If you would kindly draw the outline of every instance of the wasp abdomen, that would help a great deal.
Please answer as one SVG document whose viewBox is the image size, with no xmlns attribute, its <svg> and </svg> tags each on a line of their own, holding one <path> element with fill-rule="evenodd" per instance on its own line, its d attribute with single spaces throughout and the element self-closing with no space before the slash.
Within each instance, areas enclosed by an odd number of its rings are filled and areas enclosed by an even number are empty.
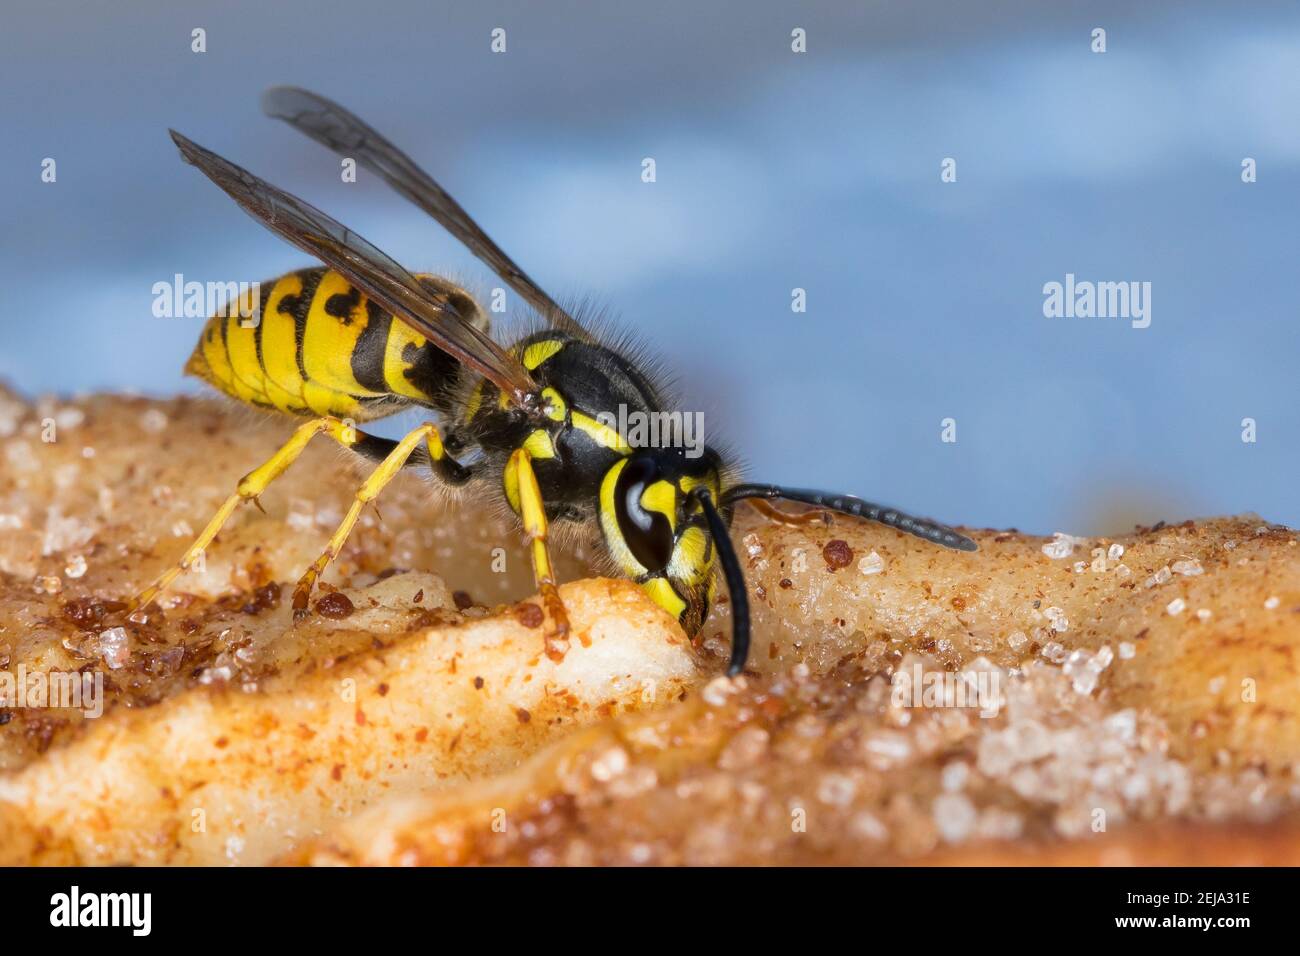
<svg viewBox="0 0 1300 956">
<path fill-rule="evenodd" d="M 227 306 L 209 319 L 186 369 L 240 401 L 299 415 L 326 415 L 363 421 L 390 414 L 411 403 L 441 408 L 460 371 L 456 361 L 374 303 L 335 270 L 314 267 L 288 274 L 262 286 L 257 310 L 250 299 Z M 436 276 L 418 277 L 433 292 L 448 297 L 469 322 L 486 327 L 486 319 L 470 296 Z"/>
</svg>

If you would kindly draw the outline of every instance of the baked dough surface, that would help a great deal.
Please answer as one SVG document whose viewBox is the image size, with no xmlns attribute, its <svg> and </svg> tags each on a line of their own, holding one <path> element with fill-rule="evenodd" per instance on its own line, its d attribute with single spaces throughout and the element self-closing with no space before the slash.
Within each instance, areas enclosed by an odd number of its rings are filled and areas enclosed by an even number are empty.
<svg viewBox="0 0 1300 956">
<path fill-rule="evenodd" d="M 473 502 L 441 503 L 414 474 L 397 479 L 324 580 L 356 608 L 348 617 L 292 623 L 284 594 L 323 545 L 358 482 L 359 469 L 334 447 L 312 447 L 256 508 L 242 509 L 208 554 L 205 573 L 184 575 L 162 614 L 131 622 L 115 606 L 175 558 L 237 480 L 285 439 L 285 422 L 205 401 L 106 397 L 31 404 L 0 394 L 0 671 L 102 673 L 105 713 L 89 720 L 75 710 L 10 706 L 0 711 L 0 863 L 743 864 L 802 863 L 1298 863 L 1296 806 L 1300 796 L 1300 549 L 1295 532 L 1252 516 L 1188 522 L 1093 540 L 978 531 L 979 554 L 943 551 L 884 528 L 842 517 L 784 526 L 740 508 L 733 536 L 746 562 L 756 634 L 750 672 L 733 682 L 720 677 L 731 626 L 722 603 L 693 644 L 633 585 L 594 577 L 580 546 L 559 564 L 579 637 L 562 663 L 547 660 L 519 533 Z"/>
</svg>

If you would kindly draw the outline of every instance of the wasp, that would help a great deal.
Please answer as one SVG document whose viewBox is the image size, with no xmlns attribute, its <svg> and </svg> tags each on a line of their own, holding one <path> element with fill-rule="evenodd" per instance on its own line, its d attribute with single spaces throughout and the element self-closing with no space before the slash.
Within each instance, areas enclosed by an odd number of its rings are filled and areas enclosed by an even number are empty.
<svg viewBox="0 0 1300 956">
<path fill-rule="evenodd" d="M 847 495 L 738 482 L 734 466 L 711 444 L 690 454 L 678 444 L 637 447 L 608 422 L 619 412 L 662 413 L 668 407 L 662 392 L 629 349 L 605 341 L 552 299 L 492 241 L 450 194 L 396 146 L 342 106 L 304 89 L 277 86 L 264 93 L 263 110 L 377 175 L 449 231 L 529 305 L 536 330 L 505 347 L 491 337 L 485 312 L 470 294 L 440 276 L 412 274 L 364 238 L 327 214 L 171 130 L 183 159 L 198 168 L 257 221 L 324 264 L 261 284 L 255 324 L 228 309 L 208 320 L 186 370 L 240 401 L 307 419 L 272 457 L 244 477 L 178 562 L 136 597 L 131 606 L 146 607 L 204 552 L 237 507 L 258 498 L 318 434 L 327 436 L 374 465 L 324 551 L 297 582 L 291 599 L 295 620 L 307 615 L 314 583 L 342 548 L 363 509 L 403 467 L 422 467 L 438 483 L 503 500 L 520 524 L 547 617 L 545 651 L 553 660 L 564 657 L 570 630 L 549 552 L 552 527 L 570 526 L 599 540 L 612 569 L 634 581 L 694 637 L 717 596 L 716 565 L 721 566 L 732 604 L 733 628 L 729 675 L 741 673 L 748 657 L 750 624 L 745 579 L 728 532 L 737 502 L 751 498 L 770 518 L 791 517 L 769 504 L 779 498 L 878 522 L 950 548 L 975 551 L 974 541 L 942 525 Z M 426 409 L 431 419 L 396 441 L 366 433 L 355 426 L 412 407 Z"/>
</svg>

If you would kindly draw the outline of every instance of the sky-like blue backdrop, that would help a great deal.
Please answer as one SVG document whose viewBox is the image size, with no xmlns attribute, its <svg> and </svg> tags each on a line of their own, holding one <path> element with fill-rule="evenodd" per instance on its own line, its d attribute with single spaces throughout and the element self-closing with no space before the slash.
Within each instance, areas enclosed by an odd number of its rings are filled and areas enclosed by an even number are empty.
<svg viewBox="0 0 1300 956">
<path fill-rule="evenodd" d="M 338 216 L 413 269 L 449 272 L 482 292 L 498 284 L 446 234 L 368 174 L 345 186 L 333 155 L 259 113 L 258 94 L 273 83 L 303 84 L 342 101 L 393 138 L 438 177 L 521 264 L 561 300 L 590 294 L 636 330 L 679 371 L 687 408 L 705 408 L 707 429 L 744 451 L 754 477 L 855 492 L 960 523 L 1101 533 L 1143 522 L 1246 510 L 1300 525 L 1300 310 L 1296 279 L 1300 237 L 1300 8 L 1294 3 L 1109 3 L 527 2 L 237 3 L 59 2 L 6 9 L 0 39 L 0 289 L 0 377 L 29 394 L 131 388 L 158 395 L 199 387 L 179 374 L 201 320 L 153 318 L 151 285 L 178 272 L 197 280 L 265 279 L 306 262 L 179 161 L 165 131 L 171 125 Z M 1120 320 L 1044 318 L 1042 286 L 1065 277 L 1152 282 L 1152 325 L 1141 331 Z M 807 54 L 790 52 L 791 28 L 807 29 Z M 507 29 L 507 53 L 489 52 L 492 28 Z M 40 182 L 42 158 L 57 159 L 58 183 Z M 807 313 L 790 312 L 791 288 L 807 289 Z M 1090 52 L 1092 28 L 1106 28 L 1108 52 Z M 957 183 L 939 182 L 944 157 L 957 159 Z M 1242 158 L 1258 161 L 1258 183 L 1241 182 Z M 190 52 L 192 28 L 206 29 L 207 53 Z M 657 160 L 657 183 L 640 181 L 645 156 Z M 957 443 L 939 441 L 946 417 L 957 420 Z M 1240 441 L 1245 417 L 1257 420 L 1258 442 Z"/>
</svg>

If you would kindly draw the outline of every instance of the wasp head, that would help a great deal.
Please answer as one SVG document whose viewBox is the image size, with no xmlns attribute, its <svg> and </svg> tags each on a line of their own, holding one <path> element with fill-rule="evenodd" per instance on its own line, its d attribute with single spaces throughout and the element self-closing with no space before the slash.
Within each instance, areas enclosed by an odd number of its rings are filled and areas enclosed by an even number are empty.
<svg viewBox="0 0 1300 956">
<path fill-rule="evenodd" d="M 677 618 L 689 635 L 698 631 L 708 613 L 714 593 L 715 540 L 701 498 L 710 494 L 714 500 L 720 495 L 720 457 L 710 449 L 692 460 L 678 448 L 640 449 L 614 463 L 602 480 L 599 511 L 602 532 L 610 552 L 622 571 L 645 589 L 655 602 Z"/>
</svg>

